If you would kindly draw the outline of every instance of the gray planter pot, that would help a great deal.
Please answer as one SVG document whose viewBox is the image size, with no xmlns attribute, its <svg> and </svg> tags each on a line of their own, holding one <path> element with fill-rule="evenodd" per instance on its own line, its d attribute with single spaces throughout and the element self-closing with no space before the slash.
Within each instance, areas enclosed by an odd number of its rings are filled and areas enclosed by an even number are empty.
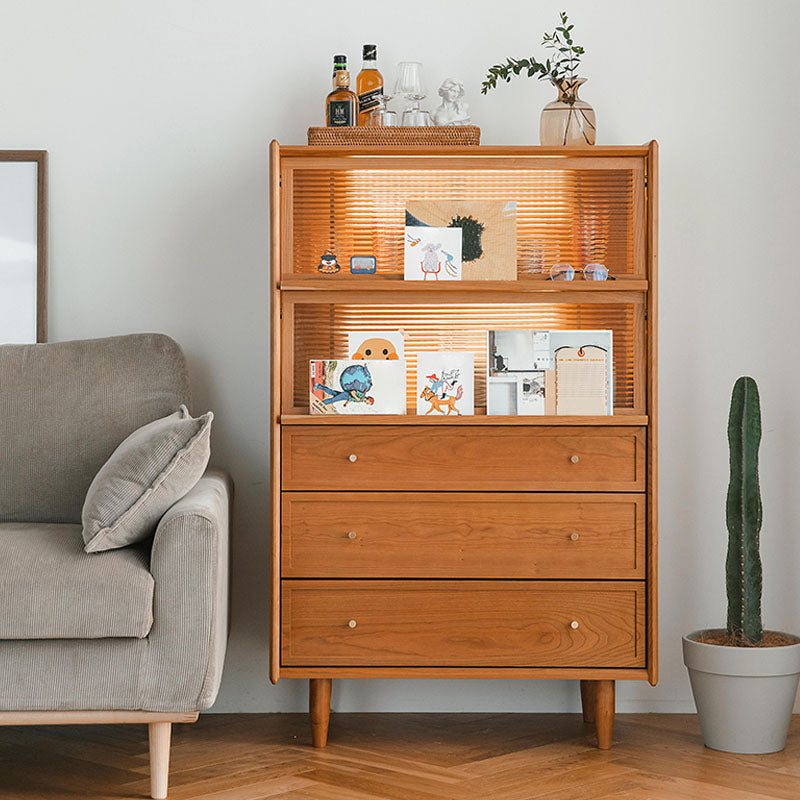
<svg viewBox="0 0 800 800">
<path fill-rule="evenodd" d="M 729 647 L 702 643 L 694 640 L 703 631 L 696 631 L 683 638 L 683 652 L 706 746 L 712 749 L 735 753 L 757 754 L 777 752 L 784 748 L 800 674 L 800 637 L 794 645 L 761 648 Z"/>
</svg>

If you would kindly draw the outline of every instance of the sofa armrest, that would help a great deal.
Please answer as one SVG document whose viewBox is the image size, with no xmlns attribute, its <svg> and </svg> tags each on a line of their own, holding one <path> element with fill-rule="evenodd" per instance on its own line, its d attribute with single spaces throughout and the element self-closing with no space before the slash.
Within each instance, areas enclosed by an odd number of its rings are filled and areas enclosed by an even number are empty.
<svg viewBox="0 0 800 800">
<path fill-rule="evenodd" d="M 201 710 L 212 705 L 219 688 L 227 639 L 228 615 L 229 534 L 232 484 L 228 475 L 220 470 L 210 468 L 190 492 L 169 509 L 158 524 L 152 544 L 150 570 L 154 579 L 154 620 L 149 637 L 148 657 L 141 690 L 145 708 L 171 710 Z"/>
</svg>

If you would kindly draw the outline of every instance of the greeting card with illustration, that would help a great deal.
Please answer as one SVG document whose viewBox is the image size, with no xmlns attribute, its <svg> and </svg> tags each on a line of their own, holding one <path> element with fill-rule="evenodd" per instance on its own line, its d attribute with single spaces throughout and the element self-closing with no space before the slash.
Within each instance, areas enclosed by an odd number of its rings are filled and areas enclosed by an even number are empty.
<svg viewBox="0 0 800 800">
<path fill-rule="evenodd" d="M 462 264 L 462 230 L 459 228 L 405 227 L 404 280 L 416 280 L 447 281 L 461 280 Z"/>
<path fill-rule="evenodd" d="M 348 351 L 350 358 L 357 360 L 404 360 L 404 332 L 400 330 L 385 331 L 365 330 L 363 331 L 352 331 L 348 333 Z"/>
<path fill-rule="evenodd" d="M 406 362 L 400 360 L 360 361 L 344 360 L 310 360 L 310 378 L 309 395 L 310 413 L 327 415 L 342 414 L 406 414 Z"/>
<path fill-rule="evenodd" d="M 417 366 L 417 383 L 416 390 L 418 415 L 440 414 L 447 415 L 474 415 L 474 356 L 472 352 L 440 351 L 438 352 L 421 352 L 418 357 Z"/>
</svg>

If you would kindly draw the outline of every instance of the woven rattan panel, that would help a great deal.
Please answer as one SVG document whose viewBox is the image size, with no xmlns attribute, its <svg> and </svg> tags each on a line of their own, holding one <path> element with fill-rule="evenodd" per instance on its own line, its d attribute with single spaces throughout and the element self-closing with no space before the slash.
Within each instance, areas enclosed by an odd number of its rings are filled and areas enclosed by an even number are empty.
<svg viewBox="0 0 800 800">
<path fill-rule="evenodd" d="M 634 243 L 634 170 L 575 170 L 567 169 L 371 170 L 363 169 L 335 170 L 297 169 L 293 175 L 293 272 L 314 273 L 324 251 L 331 249 L 345 265 L 351 256 L 375 255 L 380 273 L 403 273 L 403 231 L 407 200 L 515 200 L 517 204 L 517 267 L 520 274 L 542 274 L 555 263 L 567 261 L 577 268 L 596 261 L 605 264 L 614 275 L 632 274 L 641 255 Z"/>
<path fill-rule="evenodd" d="M 407 367 L 407 406 L 415 409 L 415 394 L 417 354 L 422 351 L 453 350 L 472 351 L 475 358 L 475 406 L 485 406 L 485 389 L 487 329 L 613 329 L 615 407 L 634 409 L 634 307 L 630 304 L 546 304 L 386 305 L 299 303 L 295 306 L 294 329 L 294 403 L 297 408 L 308 407 L 308 383 L 309 359 L 348 358 L 347 334 L 351 331 L 404 329 Z"/>
</svg>

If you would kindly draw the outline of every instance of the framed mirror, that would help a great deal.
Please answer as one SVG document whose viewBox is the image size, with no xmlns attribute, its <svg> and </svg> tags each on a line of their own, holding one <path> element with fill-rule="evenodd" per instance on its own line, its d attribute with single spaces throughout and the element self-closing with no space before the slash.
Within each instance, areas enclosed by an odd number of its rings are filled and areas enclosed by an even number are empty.
<svg viewBox="0 0 800 800">
<path fill-rule="evenodd" d="M 45 342 L 47 338 L 47 152 L 0 150 L 0 343 L 22 343 Z"/>
</svg>

